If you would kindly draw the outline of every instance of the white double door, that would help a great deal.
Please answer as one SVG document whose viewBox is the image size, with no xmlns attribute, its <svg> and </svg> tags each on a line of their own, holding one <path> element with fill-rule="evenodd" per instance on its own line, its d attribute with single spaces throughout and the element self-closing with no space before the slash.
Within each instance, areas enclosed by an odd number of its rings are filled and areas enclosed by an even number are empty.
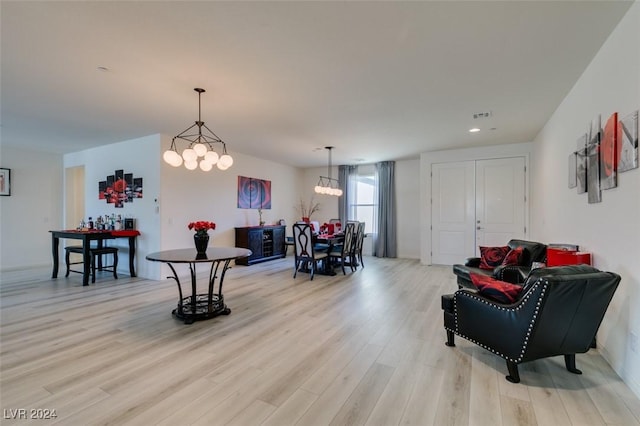
<svg viewBox="0 0 640 426">
<path fill-rule="evenodd" d="M 453 264 L 463 262 L 466 257 L 478 256 L 478 246 L 503 246 L 512 238 L 524 238 L 526 234 L 526 208 L 525 190 L 526 174 L 524 157 L 507 158 L 432 164 L 431 216 L 432 264 Z"/>
</svg>

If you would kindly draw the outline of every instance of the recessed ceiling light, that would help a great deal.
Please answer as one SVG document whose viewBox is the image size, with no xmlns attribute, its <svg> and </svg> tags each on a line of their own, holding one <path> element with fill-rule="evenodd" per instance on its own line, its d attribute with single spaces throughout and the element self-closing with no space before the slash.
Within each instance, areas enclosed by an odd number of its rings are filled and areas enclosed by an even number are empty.
<svg viewBox="0 0 640 426">
<path fill-rule="evenodd" d="M 105 72 L 109 71 L 110 70 L 106 67 L 102 66 L 98 66 L 97 69 L 98 71 Z"/>
<path fill-rule="evenodd" d="M 478 128 L 472 128 L 468 130 L 470 131 L 469 132 L 473 133 L 478 132 L 481 130 Z"/>
</svg>

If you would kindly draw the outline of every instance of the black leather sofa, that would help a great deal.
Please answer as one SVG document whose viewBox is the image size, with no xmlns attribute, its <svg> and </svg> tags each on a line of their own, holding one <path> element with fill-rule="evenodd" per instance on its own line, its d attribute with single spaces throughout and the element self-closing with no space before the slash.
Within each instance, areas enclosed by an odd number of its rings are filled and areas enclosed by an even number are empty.
<svg viewBox="0 0 640 426">
<path fill-rule="evenodd" d="M 457 278 L 457 283 L 460 288 L 475 289 L 471 281 L 470 273 L 481 274 L 491 276 L 499 280 L 517 284 L 523 283 L 527 277 L 531 269 L 532 262 L 545 262 L 547 246 L 542 243 L 516 239 L 512 239 L 507 244 L 511 250 L 520 247 L 524 249 L 518 266 L 499 266 L 493 270 L 488 270 L 479 268 L 481 259 L 477 257 L 467 258 L 464 264 L 459 264 L 453 265 L 453 271 Z"/>
<path fill-rule="evenodd" d="M 444 312 L 444 325 L 447 335 L 447 346 L 454 346 L 454 333 L 492 352 L 506 360 L 509 373 L 507 380 L 515 383 L 519 382 L 518 364 L 542 358 L 563 355 L 567 370 L 576 374 L 582 374 L 575 366 L 575 354 L 588 352 L 609 304 L 620 281 L 620 276 L 614 273 L 601 271 L 586 265 L 576 265 L 535 269 L 531 271 L 517 300 L 510 304 L 503 304 L 486 297 L 474 290 L 460 289 L 453 294 L 442 295 L 442 308 Z"/>
</svg>

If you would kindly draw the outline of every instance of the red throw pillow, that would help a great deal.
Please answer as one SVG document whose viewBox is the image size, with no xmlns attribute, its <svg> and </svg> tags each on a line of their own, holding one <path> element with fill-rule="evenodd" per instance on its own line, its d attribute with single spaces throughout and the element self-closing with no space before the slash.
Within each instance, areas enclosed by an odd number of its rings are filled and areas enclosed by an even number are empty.
<svg viewBox="0 0 640 426">
<path fill-rule="evenodd" d="M 523 247 L 519 247 L 509 251 L 506 256 L 502 262 L 502 265 L 520 265 L 520 259 L 521 259 L 524 248 Z"/>
<path fill-rule="evenodd" d="M 479 268 L 483 269 L 492 270 L 496 267 L 501 265 L 503 261 L 510 249 L 508 246 L 498 247 L 486 247 L 480 246 L 481 260 Z"/>
<path fill-rule="evenodd" d="M 472 282 L 483 296 L 485 296 L 500 303 L 509 304 L 513 303 L 516 301 L 522 290 L 521 286 L 497 280 L 491 277 L 480 274 L 471 273 L 470 276 Z"/>
</svg>

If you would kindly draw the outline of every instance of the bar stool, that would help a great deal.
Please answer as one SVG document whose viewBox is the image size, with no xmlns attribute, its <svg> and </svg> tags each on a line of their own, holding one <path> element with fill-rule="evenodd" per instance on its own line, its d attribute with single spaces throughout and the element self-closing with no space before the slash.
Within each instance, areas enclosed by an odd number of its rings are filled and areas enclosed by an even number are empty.
<svg viewBox="0 0 640 426">
<path fill-rule="evenodd" d="M 90 248 L 91 264 L 91 269 L 92 283 L 95 283 L 96 272 L 96 258 L 103 255 L 112 254 L 113 256 L 113 264 L 105 266 L 103 264 L 99 269 L 101 270 L 112 271 L 115 279 L 117 279 L 118 248 L 114 247 L 103 247 L 101 248 Z M 79 264 L 83 264 L 83 261 L 77 262 L 70 262 L 70 254 L 72 253 L 83 254 L 83 246 L 67 246 L 65 249 L 65 260 L 67 269 L 65 277 L 68 277 L 70 272 L 83 273 L 85 272 L 81 271 L 70 269 L 70 265 Z"/>
</svg>

